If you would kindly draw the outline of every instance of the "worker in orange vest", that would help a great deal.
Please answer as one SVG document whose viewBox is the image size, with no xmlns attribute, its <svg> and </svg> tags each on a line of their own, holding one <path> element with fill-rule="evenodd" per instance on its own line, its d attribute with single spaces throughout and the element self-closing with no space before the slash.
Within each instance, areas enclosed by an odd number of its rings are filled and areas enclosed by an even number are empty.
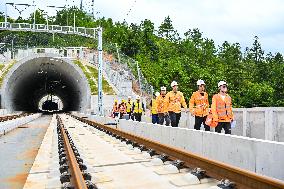
<svg viewBox="0 0 284 189">
<path fill-rule="evenodd" d="M 122 119 L 124 115 L 125 113 L 126 115 L 126 108 L 127 110 L 125 102 L 123 99 L 120 105 L 119 103 L 119 105 L 120 119 Z"/>
<path fill-rule="evenodd" d="M 170 120 L 168 110 L 167 111 L 165 103 L 166 91 L 166 87 L 162 86 L 164 87 L 161 87 L 160 94 L 156 99 L 157 107 L 157 111 L 159 119 L 159 124 L 163 125 L 164 123 L 165 122 L 166 122 L 166 126 L 169 126 L 170 124 Z"/>
<path fill-rule="evenodd" d="M 119 107 L 118 102 L 119 101 L 115 100 L 114 103 L 112 111 L 112 114 L 114 118 L 117 117 L 118 117 L 119 113 L 118 105 Z"/>
<path fill-rule="evenodd" d="M 206 118 L 209 113 L 209 106 L 208 95 L 205 91 L 205 82 L 202 80 L 198 80 L 197 82 L 198 90 L 192 94 L 189 104 L 189 109 L 193 117 L 194 115 L 195 117 L 195 122 L 194 129 L 199 130 L 200 130 L 202 122 L 205 129 L 205 131 L 210 131 L 210 127 L 209 126 L 205 124 Z"/>
<path fill-rule="evenodd" d="M 213 121 L 218 122 L 218 124 L 216 128 L 215 127 L 215 132 L 221 133 L 222 128 L 223 129 L 225 130 L 225 134 L 231 134 L 231 122 L 232 122 L 234 118 L 232 108 L 232 102 L 231 97 L 227 94 L 228 90 L 227 83 L 224 81 L 220 81 L 218 84 L 219 89 L 219 93 L 214 95 L 212 99 L 211 112 L 212 110 Z"/>
<path fill-rule="evenodd" d="M 181 106 L 183 106 L 186 110 L 187 113 L 187 105 L 186 103 L 182 92 L 178 91 L 178 83 L 175 81 L 174 80 L 171 84 L 171 86 L 173 90 L 167 93 L 165 101 L 166 107 L 169 113 L 170 118 L 172 127 L 178 127 L 179 122 L 181 117 Z"/>
</svg>

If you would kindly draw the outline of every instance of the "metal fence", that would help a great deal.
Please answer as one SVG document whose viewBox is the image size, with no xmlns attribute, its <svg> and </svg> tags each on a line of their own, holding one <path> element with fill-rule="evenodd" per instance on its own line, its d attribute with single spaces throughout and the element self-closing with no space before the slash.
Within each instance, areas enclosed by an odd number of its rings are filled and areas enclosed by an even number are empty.
<svg viewBox="0 0 284 189">
<path fill-rule="evenodd" d="M 142 71 L 139 66 L 139 63 L 135 60 L 126 55 L 119 49 L 117 45 L 113 44 L 106 44 L 104 49 L 110 52 L 114 55 L 115 55 L 116 61 L 124 71 L 129 73 L 130 77 L 131 80 L 132 78 L 133 84 L 133 89 L 136 93 L 147 97 L 152 96 L 153 92 L 153 86 L 147 82 L 147 81 L 142 72 Z"/>
</svg>

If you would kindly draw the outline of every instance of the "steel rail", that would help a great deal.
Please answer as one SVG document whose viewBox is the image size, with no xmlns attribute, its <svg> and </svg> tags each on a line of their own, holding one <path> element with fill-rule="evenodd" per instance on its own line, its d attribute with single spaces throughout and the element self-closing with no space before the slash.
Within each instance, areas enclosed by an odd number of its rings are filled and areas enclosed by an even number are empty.
<svg viewBox="0 0 284 189">
<path fill-rule="evenodd" d="M 61 127 L 60 125 L 61 132 L 63 137 L 64 145 L 66 152 L 67 157 L 71 174 L 71 177 L 72 183 L 76 189 L 87 189 L 87 186 L 84 179 L 82 175 L 82 173 L 77 162 L 73 151 L 69 142 L 69 140 L 65 131 L 63 127 L 63 124 L 60 117 L 59 119 L 61 122 Z"/>
<path fill-rule="evenodd" d="M 246 170 L 211 159 L 203 157 L 199 155 L 174 147 L 162 144 L 158 142 L 142 137 L 120 130 L 120 129 L 104 125 L 90 120 L 72 115 L 75 118 L 79 120 L 92 126 L 98 127 L 115 134 L 137 143 L 143 145 L 149 149 L 153 149 L 157 152 L 166 154 L 170 156 L 172 160 L 180 160 L 184 162 L 186 166 L 195 168 L 197 167 L 205 170 L 207 176 L 217 179 L 228 179 L 236 184 L 237 189 L 284 189 L 284 182 L 279 180 L 257 174 L 253 172 Z"/>
<path fill-rule="evenodd" d="M 32 114 L 26 113 L 22 113 L 20 114 L 8 115 L 4 116 L 0 116 L 0 122 L 2 122 L 14 119 L 21 117 L 27 116 Z"/>
</svg>

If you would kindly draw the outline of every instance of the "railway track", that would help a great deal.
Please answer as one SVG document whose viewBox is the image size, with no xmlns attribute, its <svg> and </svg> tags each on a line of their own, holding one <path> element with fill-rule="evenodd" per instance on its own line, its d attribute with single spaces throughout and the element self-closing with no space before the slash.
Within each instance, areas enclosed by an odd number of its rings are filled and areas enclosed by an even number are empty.
<svg viewBox="0 0 284 189">
<path fill-rule="evenodd" d="M 14 119 L 21 117 L 28 116 L 28 115 L 32 115 L 32 113 L 23 113 L 19 114 L 15 114 L 11 115 L 0 116 L 0 122 L 3 122 Z"/>
<path fill-rule="evenodd" d="M 70 189 L 74 188 L 79 189 L 96 189 L 97 187 L 92 183 L 91 182 L 91 175 L 87 172 L 87 168 L 76 147 L 69 133 L 65 127 L 60 117 L 57 115 L 56 119 L 57 119 L 58 146 L 59 160 L 60 167 L 59 169 L 61 174 L 60 179 L 60 180 L 63 185 L 62 189 L 63 188 Z"/>
<path fill-rule="evenodd" d="M 136 148 L 138 148 L 142 151 L 147 152 L 150 156 L 154 156 L 161 160 L 162 163 L 169 162 L 179 170 L 186 168 L 189 168 L 191 174 L 195 175 L 199 180 L 206 178 L 212 178 L 216 179 L 220 181 L 216 188 L 231 189 L 236 189 L 234 188 L 243 189 L 284 189 L 284 183 L 278 180 L 256 174 L 252 172 L 248 171 L 229 165 L 213 160 L 196 155 L 186 151 L 169 146 L 138 136 L 120 130 L 112 126 L 103 125 L 87 119 L 72 115 L 70 116 L 82 122 L 91 126 L 100 131 L 104 132 L 111 137 L 115 139 L 123 142 Z"/>
</svg>

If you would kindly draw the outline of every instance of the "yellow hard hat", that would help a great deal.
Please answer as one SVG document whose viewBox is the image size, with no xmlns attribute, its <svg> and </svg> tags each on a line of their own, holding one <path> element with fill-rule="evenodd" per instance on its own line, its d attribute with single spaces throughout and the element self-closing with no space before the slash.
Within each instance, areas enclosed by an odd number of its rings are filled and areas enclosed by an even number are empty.
<svg viewBox="0 0 284 189">
<path fill-rule="evenodd" d="M 118 100 L 113 101 L 116 102 L 118 102 Z"/>
</svg>

